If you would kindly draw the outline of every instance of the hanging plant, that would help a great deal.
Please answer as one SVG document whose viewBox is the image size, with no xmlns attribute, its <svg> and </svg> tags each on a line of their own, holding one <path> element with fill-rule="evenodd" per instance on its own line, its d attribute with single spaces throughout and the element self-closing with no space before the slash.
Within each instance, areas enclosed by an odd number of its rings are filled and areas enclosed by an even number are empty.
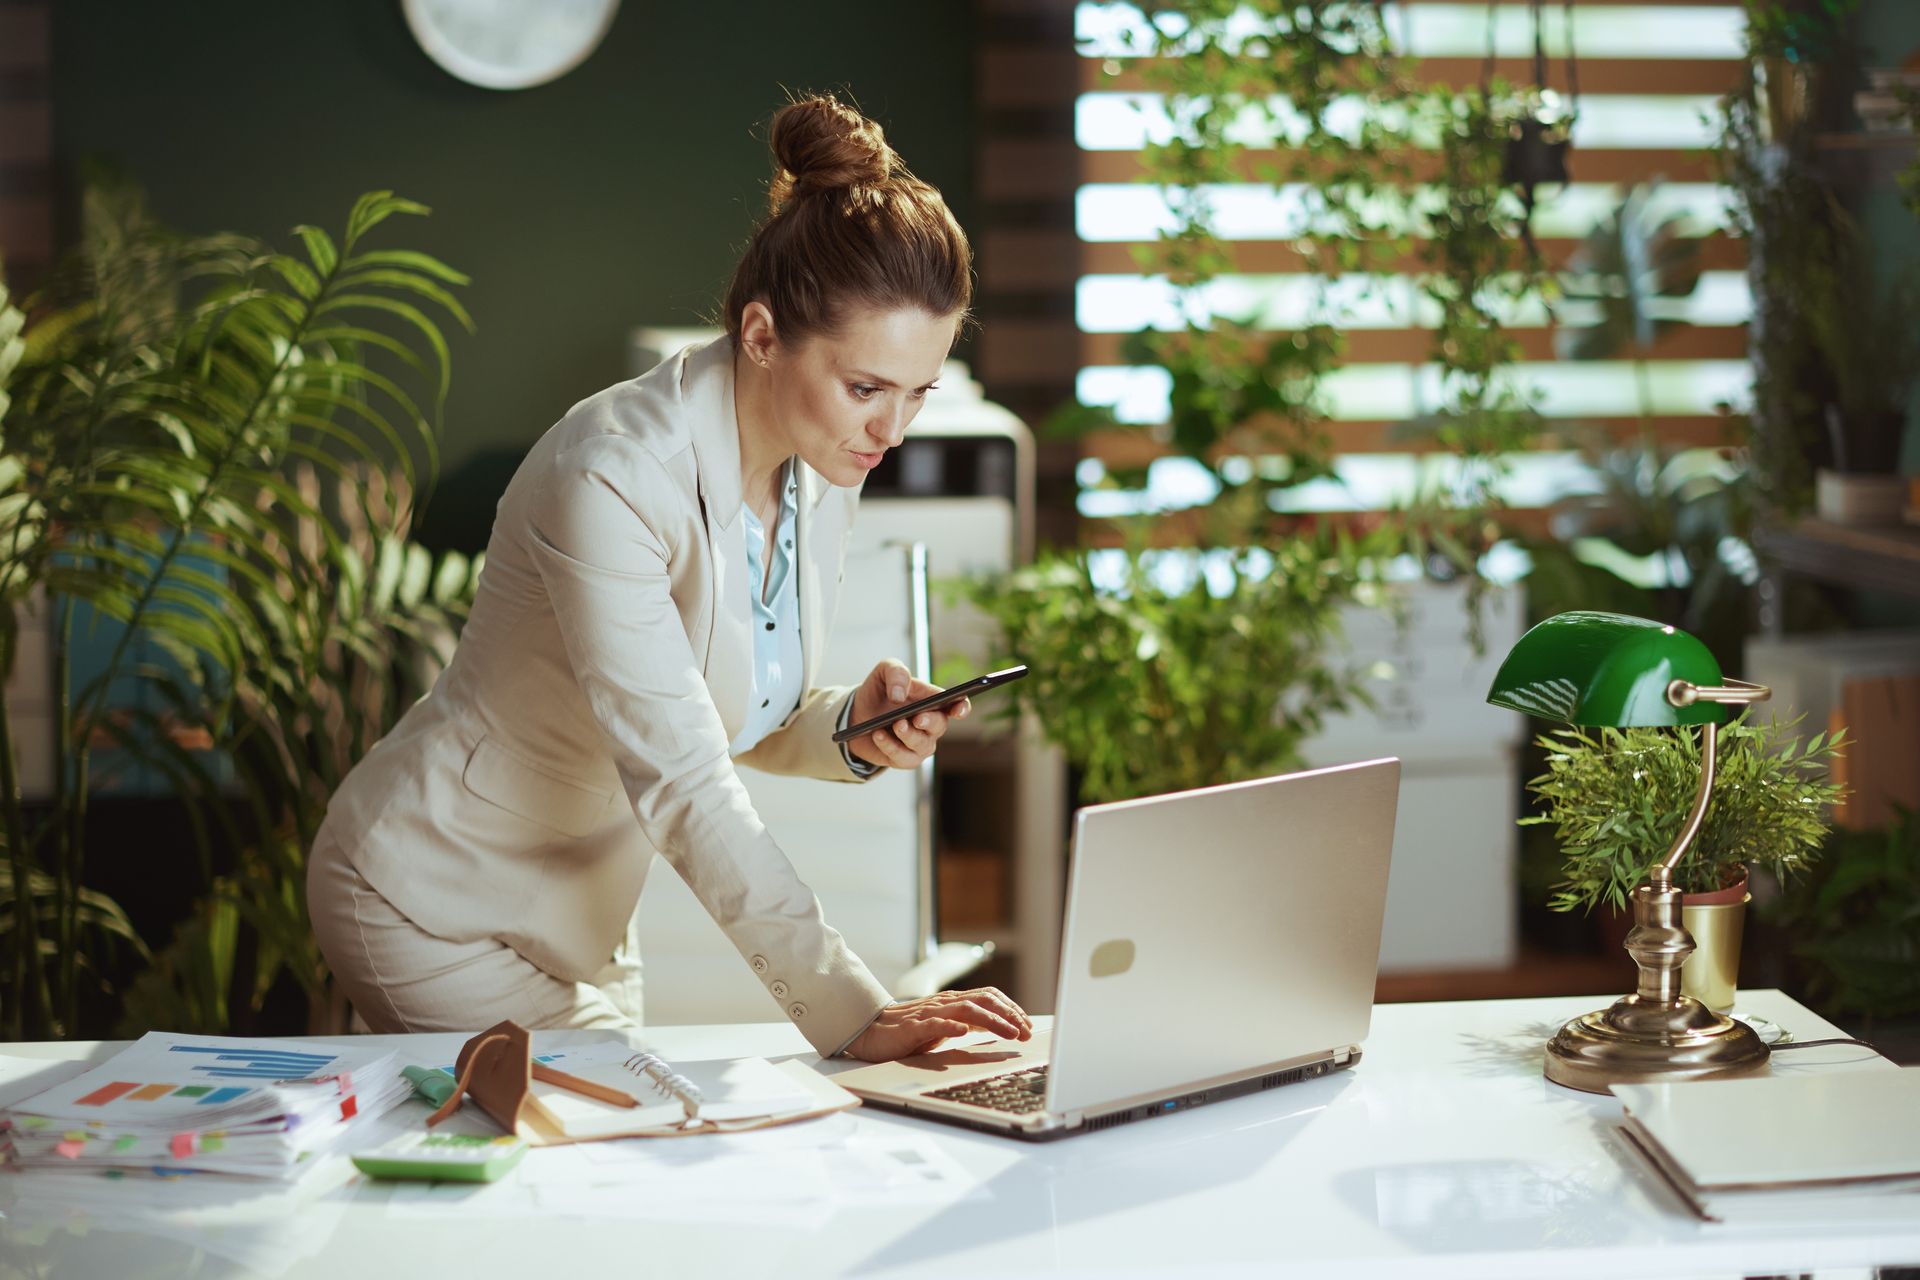
<svg viewBox="0 0 1920 1280">
<path fill-rule="evenodd" d="M 1007 649 L 1056 678 L 1023 681 L 1011 694 L 1080 769 L 1088 796 L 1105 799 L 1260 775 L 1299 763 L 1298 747 L 1330 713 L 1363 700 L 1338 642 L 1343 608 L 1388 603 L 1379 586 L 1387 561 L 1408 552 L 1470 572 L 1499 532 L 1487 518 L 1502 451 L 1524 442 L 1534 418 L 1505 371 L 1517 350 L 1500 317 L 1535 281 L 1516 238 L 1521 205 L 1500 177 L 1509 100 L 1420 88 L 1389 41 L 1377 6 L 1357 0 L 1263 0 L 1247 5 L 1187 1 L 1143 6 L 1126 48 L 1160 98 L 1141 157 L 1143 177 L 1162 191 L 1169 215 L 1157 240 L 1135 251 L 1137 267 L 1173 290 L 1175 322 L 1130 336 L 1123 358 L 1167 372 L 1168 418 L 1148 430 L 1159 445 L 1204 470 L 1214 494 L 1197 506 L 1112 520 L 1119 547 L 1042 556 L 1034 566 L 965 590 L 1000 625 Z M 1336 447 L 1325 383 L 1347 356 L 1345 329 L 1359 305 L 1410 305 L 1381 281 L 1413 264 L 1416 305 L 1440 312 L 1432 343 L 1444 400 L 1418 425 L 1465 462 L 1467 507 L 1454 486 L 1426 488 L 1405 510 L 1345 520 L 1282 514 L 1287 490 L 1335 474 Z M 1226 313 L 1215 286 L 1239 269 L 1239 249 L 1221 231 L 1214 190 L 1251 181 L 1285 194 L 1290 248 L 1312 293 L 1301 314 Z M 1117 427 L 1111 412 L 1079 409 L 1055 425 Z M 1113 472 L 1107 483 L 1144 488 L 1145 475 Z"/>
</svg>

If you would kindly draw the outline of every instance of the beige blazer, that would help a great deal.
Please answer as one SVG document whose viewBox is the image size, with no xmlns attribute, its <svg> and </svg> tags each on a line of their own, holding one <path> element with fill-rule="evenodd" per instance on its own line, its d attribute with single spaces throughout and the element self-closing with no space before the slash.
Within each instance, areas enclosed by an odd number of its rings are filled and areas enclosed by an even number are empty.
<svg viewBox="0 0 1920 1280">
<path fill-rule="evenodd" d="M 474 607 L 448 669 L 342 783 L 326 824 L 372 887 L 427 931 L 459 942 L 496 938 L 562 979 L 589 981 L 623 941 L 655 852 L 672 864 L 816 1050 L 829 1054 L 857 1034 L 890 997 L 838 935 L 757 815 L 727 749 L 745 719 L 752 676 L 748 570 L 731 344 L 723 337 L 577 403 L 529 452 L 500 500 Z M 831 733 L 851 689 L 812 687 L 833 613 L 857 490 L 836 488 L 796 460 L 798 582 L 806 692 L 794 714 L 741 760 L 763 770 L 854 782 Z"/>
</svg>

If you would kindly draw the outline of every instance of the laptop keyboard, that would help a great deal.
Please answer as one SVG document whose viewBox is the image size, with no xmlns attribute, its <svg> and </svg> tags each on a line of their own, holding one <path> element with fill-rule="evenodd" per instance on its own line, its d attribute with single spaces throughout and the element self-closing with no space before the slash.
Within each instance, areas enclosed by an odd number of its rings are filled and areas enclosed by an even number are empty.
<svg viewBox="0 0 1920 1280">
<path fill-rule="evenodd" d="M 1043 1065 L 928 1092 L 924 1096 L 963 1103 L 997 1111 L 1015 1114 L 1035 1113 L 1045 1110 L 1045 1090 L 1048 1067 Z"/>
</svg>

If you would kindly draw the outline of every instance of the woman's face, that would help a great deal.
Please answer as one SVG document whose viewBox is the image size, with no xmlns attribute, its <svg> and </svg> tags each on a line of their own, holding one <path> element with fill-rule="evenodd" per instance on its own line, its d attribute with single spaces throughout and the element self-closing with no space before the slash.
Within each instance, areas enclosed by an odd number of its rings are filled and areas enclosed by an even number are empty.
<svg viewBox="0 0 1920 1280">
<path fill-rule="evenodd" d="M 890 448 L 897 446 L 934 385 L 955 338 L 959 315 L 935 316 L 916 308 L 881 310 L 867 308 L 850 312 L 834 335 L 815 335 L 794 346 L 770 339 L 762 347 L 770 392 L 768 406 L 774 430 L 784 447 L 833 484 L 848 487 L 860 484 Z M 742 341 L 752 352 L 756 327 L 743 319 Z M 765 308 L 753 302 L 747 312 Z"/>
</svg>

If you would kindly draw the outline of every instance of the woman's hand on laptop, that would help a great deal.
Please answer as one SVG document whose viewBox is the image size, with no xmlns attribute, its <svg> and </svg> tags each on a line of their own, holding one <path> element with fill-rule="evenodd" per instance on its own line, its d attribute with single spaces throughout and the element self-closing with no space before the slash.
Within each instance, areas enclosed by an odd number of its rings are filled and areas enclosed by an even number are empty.
<svg viewBox="0 0 1920 1280">
<path fill-rule="evenodd" d="M 943 992 L 925 998 L 895 1003 L 882 1010 L 870 1025 L 843 1050 L 845 1055 L 871 1062 L 889 1061 L 934 1049 L 943 1040 L 984 1030 L 1006 1040 L 1028 1040 L 1033 1033 L 1029 1015 L 997 988 L 987 987 Z"/>
</svg>

